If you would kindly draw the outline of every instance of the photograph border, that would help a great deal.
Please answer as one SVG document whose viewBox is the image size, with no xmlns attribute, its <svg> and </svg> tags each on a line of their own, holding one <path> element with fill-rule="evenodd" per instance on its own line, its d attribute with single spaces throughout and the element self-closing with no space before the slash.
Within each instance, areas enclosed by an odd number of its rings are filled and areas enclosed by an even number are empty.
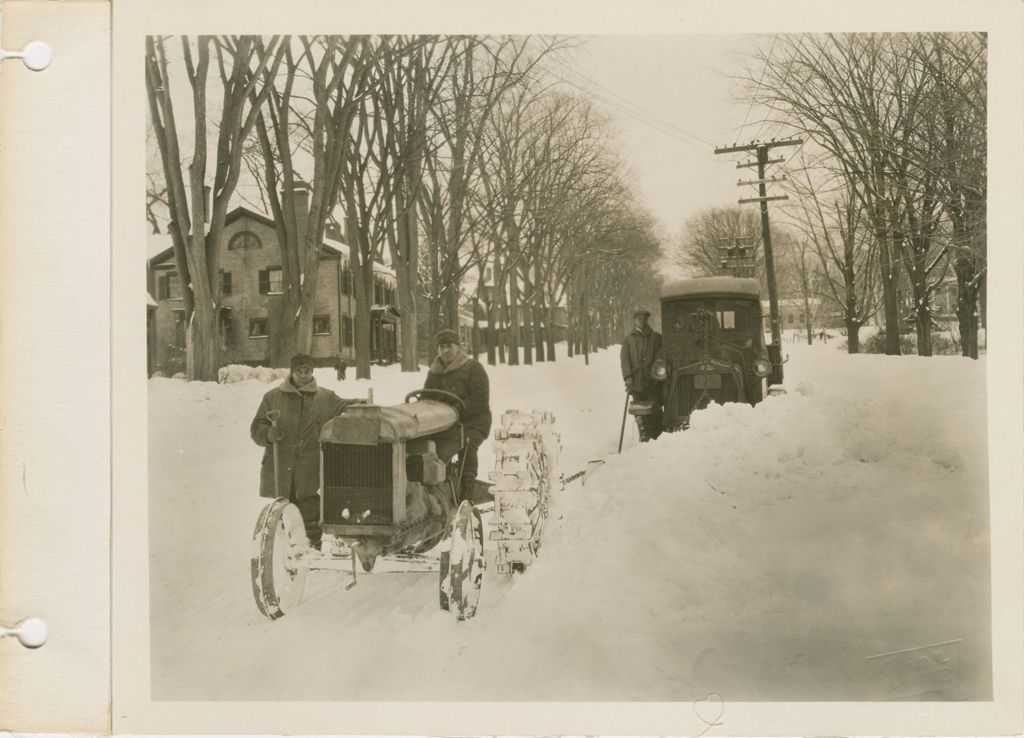
<svg viewBox="0 0 1024 738">
<path fill-rule="evenodd" d="M 991 735 L 1019 731 L 1022 724 L 1022 608 L 1024 573 L 1021 500 L 1024 439 L 1022 354 L 1024 218 L 1020 205 L 1024 176 L 1021 148 L 1024 113 L 1022 35 L 1024 4 L 1010 0 L 966 5 L 946 0 L 924 4 L 869 1 L 846 4 L 800 2 L 714 3 L 574 1 L 556 3 L 428 3 L 228 2 L 132 0 L 113 4 L 112 296 L 113 487 L 112 580 L 113 729 L 115 733 L 407 734 L 436 735 L 491 734 L 686 734 L 751 735 L 804 734 Z M 714 727 L 699 719 L 695 702 L 475 702 L 453 705 L 441 702 L 254 703 L 250 702 L 153 702 L 149 693 L 148 535 L 145 334 L 141 318 L 144 173 L 145 94 L 142 67 L 144 35 L 214 33 L 458 33 L 663 34 L 867 31 L 986 31 L 989 35 L 989 153 L 988 237 L 989 241 L 989 308 L 987 378 L 992 564 L 993 701 L 963 703 L 827 703 L 731 702 L 724 693 L 722 718 Z"/>
</svg>

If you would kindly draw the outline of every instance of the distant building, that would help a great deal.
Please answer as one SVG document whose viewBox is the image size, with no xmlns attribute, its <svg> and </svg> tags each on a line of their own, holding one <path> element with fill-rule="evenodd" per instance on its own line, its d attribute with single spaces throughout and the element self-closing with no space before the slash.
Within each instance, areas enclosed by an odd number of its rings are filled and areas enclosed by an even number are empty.
<svg viewBox="0 0 1024 738">
<path fill-rule="evenodd" d="M 221 364 L 283 365 L 290 340 L 290 316 L 284 316 L 281 253 L 273 220 L 241 206 L 227 214 L 220 254 L 221 302 Z M 337 229 L 330 229 L 321 247 L 314 311 L 311 355 L 317 365 L 331 366 L 339 354 L 351 364 L 355 361 L 354 334 L 355 300 L 348 248 Z M 150 235 L 147 265 L 147 287 L 153 304 L 147 306 L 149 370 L 173 374 L 185 368 L 185 313 L 182 298 L 183 287 L 178 276 L 169 234 Z M 394 272 L 382 264 L 375 264 L 371 319 L 371 362 L 390 363 L 398 359 L 398 313 L 394 306 L 396 285 Z"/>
</svg>

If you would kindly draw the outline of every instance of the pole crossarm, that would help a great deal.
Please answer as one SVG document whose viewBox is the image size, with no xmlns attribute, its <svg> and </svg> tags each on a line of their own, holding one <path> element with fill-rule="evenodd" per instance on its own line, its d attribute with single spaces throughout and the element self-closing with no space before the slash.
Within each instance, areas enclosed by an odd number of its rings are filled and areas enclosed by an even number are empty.
<svg viewBox="0 0 1024 738">
<path fill-rule="evenodd" d="M 764 183 L 772 183 L 786 181 L 787 177 L 786 174 L 778 177 L 771 177 L 763 179 L 757 179 L 744 181 L 740 180 L 737 181 L 737 185 L 758 185 Z"/>
<path fill-rule="evenodd" d="M 736 164 L 736 169 L 756 167 L 760 165 L 755 159 L 754 161 L 740 162 Z M 784 157 L 779 158 L 771 159 L 766 160 L 765 164 L 768 165 L 782 163 L 786 162 Z"/>
<path fill-rule="evenodd" d="M 779 200 L 787 200 L 789 199 L 788 195 L 783 195 L 779 196 L 766 196 L 760 197 L 739 199 L 738 204 L 745 204 L 759 202 L 765 202 Z"/>
<path fill-rule="evenodd" d="M 788 146 L 799 145 L 803 143 L 803 139 L 785 139 L 759 142 L 754 140 L 748 144 L 739 145 L 735 144 L 730 147 L 719 147 L 714 150 L 714 154 L 719 154 L 756 151 L 762 147 L 771 148 L 781 146 Z"/>
</svg>

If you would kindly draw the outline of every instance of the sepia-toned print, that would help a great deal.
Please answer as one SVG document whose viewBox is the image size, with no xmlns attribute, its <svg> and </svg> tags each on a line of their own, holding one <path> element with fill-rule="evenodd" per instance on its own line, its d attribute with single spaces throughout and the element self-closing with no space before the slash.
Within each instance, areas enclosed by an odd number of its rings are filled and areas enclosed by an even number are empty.
<svg viewBox="0 0 1024 738">
<path fill-rule="evenodd" d="M 710 730 L 734 702 L 985 702 L 994 699 L 988 421 L 988 35 L 967 31 L 939 33 L 644 35 L 151 35 L 145 39 L 146 192 L 136 231 L 146 243 L 148 475 L 148 525 L 149 687 L 153 702 L 685 702 Z"/>
</svg>

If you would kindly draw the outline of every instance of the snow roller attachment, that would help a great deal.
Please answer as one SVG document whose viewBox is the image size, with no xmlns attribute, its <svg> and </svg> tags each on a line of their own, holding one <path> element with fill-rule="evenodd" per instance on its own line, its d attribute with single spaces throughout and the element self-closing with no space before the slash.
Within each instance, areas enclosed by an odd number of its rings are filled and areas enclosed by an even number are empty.
<svg viewBox="0 0 1024 738">
<path fill-rule="evenodd" d="M 283 498 L 277 498 L 263 509 L 258 519 L 253 538 L 251 558 L 251 572 L 253 591 L 257 606 L 262 614 L 271 619 L 279 618 L 296 607 L 301 600 L 305 586 L 306 568 L 296 565 L 309 547 L 301 514 L 296 506 Z"/>
<path fill-rule="evenodd" d="M 527 413 L 511 410 L 504 413 L 494 435 L 495 469 L 488 475 L 493 483 L 494 508 L 489 539 L 496 542 L 496 564 L 499 573 L 522 572 L 533 560 L 539 549 L 544 520 L 547 516 L 560 443 L 559 435 L 554 431 L 554 417 L 551 413 L 538 411 Z"/>
</svg>

